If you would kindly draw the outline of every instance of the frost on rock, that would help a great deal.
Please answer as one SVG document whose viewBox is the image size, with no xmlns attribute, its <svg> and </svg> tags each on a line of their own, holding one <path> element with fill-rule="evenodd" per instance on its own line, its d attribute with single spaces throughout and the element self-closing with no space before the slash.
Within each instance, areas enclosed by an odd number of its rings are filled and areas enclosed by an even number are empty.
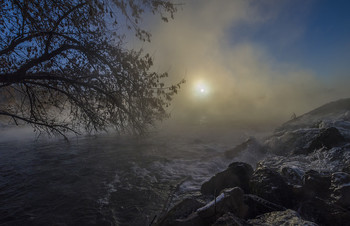
<svg viewBox="0 0 350 226">
<path fill-rule="evenodd" d="M 255 160 L 259 159 L 254 170 L 250 167 L 242 167 L 245 171 L 231 170 L 237 166 L 244 166 L 243 160 L 233 163 L 224 171 L 220 172 L 202 185 L 202 194 L 205 199 L 224 188 L 223 192 L 213 200 L 190 215 L 185 225 L 225 225 L 226 222 L 230 225 L 317 225 L 349 225 L 350 219 L 350 98 L 327 104 L 304 115 L 295 118 L 279 127 L 272 135 L 266 138 L 262 145 L 255 140 L 251 139 L 224 153 L 226 158 L 243 159 Z M 243 186 L 247 183 L 237 183 L 239 175 L 247 179 L 248 189 Z M 240 172 L 250 172 L 245 174 Z"/>
<path fill-rule="evenodd" d="M 350 208 L 350 176 L 348 173 L 342 172 L 337 172 L 332 174 L 331 183 L 331 184 L 330 188 L 332 192 L 331 197 L 335 203 L 346 208 Z"/>
<path fill-rule="evenodd" d="M 333 140 L 326 136 L 326 140 L 331 141 L 332 147 L 339 143 L 337 139 L 341 136 L 346 140 L 350 140 L 350 99 L 345 99 L 329 103 L 301 116 L 298 117 L 285 123 L 277 129 L 274 134 L 265 140 L 265 145 L 272 153 L 280 155 L 289 155 L 309 147 L 311 142 L 325 130 L 332 128 L 336 128 L 331 132 L 340 133 L 340 136 L 333 136 Z M 326 141 L 324 145 L 321 141 L 320 145 L 328 146 Z M 334 133 L 330 134 L 334 135 Z"/>
<path fill-rule="evenodd" d="M 244 193 L 242 189 L 238 187 L 233 187 L 235 188 L 224 189 L 222 193 L 213 200 L 203 207 L 199 208 L 196 212 L 199 216 L 203 218 L 207 218 L 216 217 L 216 215 L 221 215 L 227 212 L 231 212 L 235 214 L 236 216 L 241 217 L 245 214 L 245 206 L 243 201 L 243 197 Z"/>
<path fill-rule="evenodd" d="M 290 171 L 294 171 L 296 177 L 304 176 L 304 172 L 311 170 L 315 170 L 321 172 L 333 172 L 340 171 L 349 164 L 350 156 L 350 146 L 345 146 L 338 148 L 333 148 L 327 151 L 320 149 L 306 156 L 305 155 L 283 156 L 271 156 L 266 158 L 258 163 L 258 167 L 265 167 L 273 169 L 277 171 L 282 174 L 285 174 L 287 169 Z"/>
<path fill-rule="evenodd" d="M 216 199 L 210 202 L 204 206 L 198 209 L 197 212 L 202 212 L 214 206 L 214 204 L 215 206 L 217 202 L 219 202 L 225 198 L 225 193 L 221 193 L 220 195 L 216 197 Z"/>
<path fill-rule="evenodd" d="M 303 220 L 296 211 L 291 210 L 288 210 L 284 211 L 277 211 L 264 214 L 259 216 L 255 219 L 250 220 L 247 222 L 253 225 L 303 225 L 312 226 L 316 226 L 318 225 L 312 222 Z"/>
</svg>

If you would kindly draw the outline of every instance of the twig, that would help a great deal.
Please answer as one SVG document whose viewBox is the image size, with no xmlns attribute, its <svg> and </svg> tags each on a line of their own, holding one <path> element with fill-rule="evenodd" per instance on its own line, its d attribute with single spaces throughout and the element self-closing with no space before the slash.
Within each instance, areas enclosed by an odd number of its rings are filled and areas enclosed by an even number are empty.
<svg viewBox="0 0 350 226">
<path fill-rule="evenodd" d="M 155 220 L 157 216 L 158 215 L 155 215 L 149 225 L 150 226 L 152 225 Z"/>
</svg>

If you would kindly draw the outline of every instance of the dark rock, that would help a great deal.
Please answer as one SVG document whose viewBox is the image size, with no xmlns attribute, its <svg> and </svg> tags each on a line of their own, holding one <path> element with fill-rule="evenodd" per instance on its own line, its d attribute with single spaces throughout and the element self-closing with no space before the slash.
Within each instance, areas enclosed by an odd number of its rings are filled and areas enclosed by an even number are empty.
<svg viewBox="0 0 350 226">
<path fill-rule="evenodd" d="M 339 205 L 345 208 L 350 209 L 350 175 L 344 172 L 338 172 L 332 174 L 330 190 L 331 190 L 331 197 L 335 204 Z"/>
<path fill-rule="evenodd" d="M 284 131 L 276 132 L 264 142 L 265 145 L 271 153 L 278 155 L 284 156 L 288 156 L 292 153 L 296 153 L 300 151 L 298 150 L 303 150 L 305 146 L 309 143 L 312 138 L 316 136 L 319 132 L 319 129 L 315 128 L 313 129 L 302 130 Z"/>
<path fill-rule="evenodd" d="M 244 197 L 244 203 L 248 206 L 248 210 L 246 215 L 243 217 L 246 219 L 250 219 L 254 218 L 259 215 L 270 212 L 275 211 L 282 211 L 286 210 L 286 208 L 282 206 L 273 203 L 259 197 L 255 195 L 249 194 L 245 194 Z"/>
<path fill-rule="evenodd" d="M 305 219 L 315 222 L 321 225 L 340 225 L 344 226 L 346 225 L 350 226 L 350 212 L 347 210 L 337 205 L 332 204 L 332 203 L 316 197 L 315 197 L 301 203 L 298 209 L 299 214 Z"/>
<path fill-rule="evenodd" d="M 251 137 L 244 142 L 239 145 L 238 145 L 232 149 L 225 151 L 225 157 L 231 159 L 235 157 L 237 157 L 238 154 L 244 151 L 251 151 L 253 150 L 258 152 L 265 153 L 266 151 L 265 149 L 255 138 Z"/>
<path fill-rule="evenodd" d="M 230 212 L 225 214 L 215 221 L 215 223 L 211 225 L 214 226 L 248 226 L 251 224 L 249 224 L 244 220 L 237 217 L 233 214 Z"/>
<path fill-rule="evenodd" d="M 221 190 L 225 188 L 235 187 L 237 186 L 243 189 L 247 194 L 249 191 L 249 180 L 253 173 L 253 168 L 249 164 L 241 162 L 235 162 L 230 164 L 228 168 L 225 171 L 218 173 L 208 181 L 201 186 L 201 190 L 202 194 L 209 195 L 219 194 Z"/>
<path fill-rule="evenodd" d="M 293 185 L 302 185 L 303 181 L 303 178 L 304 172 L 299 169 L 300 168 L 294 167 L 283 167 L 281 171 L 284 178 L 286 178 L 288 184 Z"/>
<path fill-rule="evenodd" d="M 258 168 L 254 173 L 250 181 L 250 187 L 251 193 L 261 197 L 271 202 L 287 207 L 291 206 L 292 193 L 290 188 L 285 181 L 281 175 L 277 172 L 271 169 L 267 168 Z"/>
<path fill-rule="evenodd" d="M 350 174 L 350 165 L 347 165 L 343 167 L 342 171 L 346 173 Z"/>
<path fill-rule="evenodd" d="M 341 135 L 337 128 L 333 127 L 329 127 L 331 128 L 323 129 L 322 129 L 318 135 L 312 140 L 308 148 L 307 149 L 308 152 L 311 152 L 317 149 L 324 147 L 328 149 L 329 149 L 345 141 L 344 137 Z"/>
<path fill-rule="evenodd" d="M 268 226 L 274 225 L 275 226 L 285 225 L 284 226 L 290 225 L 291 226 L 306 226 L 304 225 L 313 226 L 317 226 L 317 224 L 312 222 L 303 220 L 299 215 L 298 213 L 292 210 L 288 209 L 289 210 L 281 211 L 276 211 L 264 214 L 259 216 L 255 219 L 248 220 L 248 224 L 249 223 L 253 225 Z"/>
<path fill-rule="evenodd" d="M 243 200 L 243 195 L 244 193 L 242 189 L 238 187 L 227 189 L 226 189 L 214 200 L 209 203 L 203 207 L 199 208 L 197 211 L 198 214 L 201 218 L 209 220 L 214 220 L 218 217 L 219 217 L 225 213 L 230 212 L 234 213 L 237 217 L 242 217 L 246 215 L 247 207 L 244 203 Z"/>
<path fill-rule="evenodd" d="M 294 185 L 290 186 L 290 187 L 293 195 L 291 196 L 293 197 L 292 202 L 292 207 L 298 206 L 299 202 L 305 199 L 306 195 L 305 194 L 304 188 L 302 186 L 298 185 Z M 292 209 L 294 209 L 293 207 Z"/>
<path fill-rule="evenodd" d="M 194 212 L 199 208 L 204 205 L 203 203 L 195 199 L 185 199 L 173 207 L 158 223 L 159 226 L 172 225 L 182 225 L 175 221 L 178 219 L 183 219 L 187 218 L 190 214 Z"/>
<path fill-rule="evenodd" d="M 211 225 L 211 222 L 207 221 L 202 218 L 195 212 L 191 214 L 186 218 L 182 219 L 177 219 L 170 225 L 183 226 L 207 226 Z"/>
<path fill-rule="evenodd" d="M 320 173 L 314 170 L 310 170 L 306 172 L 305 173 L 303 179 L 303 186 L 304 194 L 306 197 L 310 197 L 317 196 L 323 198 L 324 198 L 328 197 L 330 193 L 329 189 L 331 184 L 331 175 L 328 173 Z"/>
</svg>

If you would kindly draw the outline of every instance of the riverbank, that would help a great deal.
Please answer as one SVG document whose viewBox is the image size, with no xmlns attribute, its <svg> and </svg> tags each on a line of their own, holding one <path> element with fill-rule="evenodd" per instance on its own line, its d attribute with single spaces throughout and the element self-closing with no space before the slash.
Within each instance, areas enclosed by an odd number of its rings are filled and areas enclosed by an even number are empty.
<svg viewBox="0 0 350 226">
<path fill-rule="evenodd" d="M 218 173 L 201 185 L 200 195 L 194 195 L 179 202 L 158 220 L 157 225 L 296 225 L 350 225 L 350 99 L 343 99 L 323 106 L 290 121 L 277 128 L 273 134 L 260 142 L 252 138 L 230 150 L 226 151 L 225 156 L 233 161 L 226 170 Z M 259 160 L 256 165 L 236 161 L 237 156 L 247 155 Z"/>
</svg>

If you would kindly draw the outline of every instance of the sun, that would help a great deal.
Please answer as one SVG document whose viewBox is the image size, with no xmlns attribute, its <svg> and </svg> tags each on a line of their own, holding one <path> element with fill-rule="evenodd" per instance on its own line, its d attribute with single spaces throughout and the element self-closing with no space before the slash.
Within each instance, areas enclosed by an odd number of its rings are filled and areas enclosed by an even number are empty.
<svg viewBox="0 0 350 226">
<path fill-rule="evenodd" d="M 210 91 L 208 83 L 202 80 L 198 80 L 198 81 L 194 83 L 194 95 L 197 97 L 204 97 L 208 95 L 209 95 Z"/>
</svg>

